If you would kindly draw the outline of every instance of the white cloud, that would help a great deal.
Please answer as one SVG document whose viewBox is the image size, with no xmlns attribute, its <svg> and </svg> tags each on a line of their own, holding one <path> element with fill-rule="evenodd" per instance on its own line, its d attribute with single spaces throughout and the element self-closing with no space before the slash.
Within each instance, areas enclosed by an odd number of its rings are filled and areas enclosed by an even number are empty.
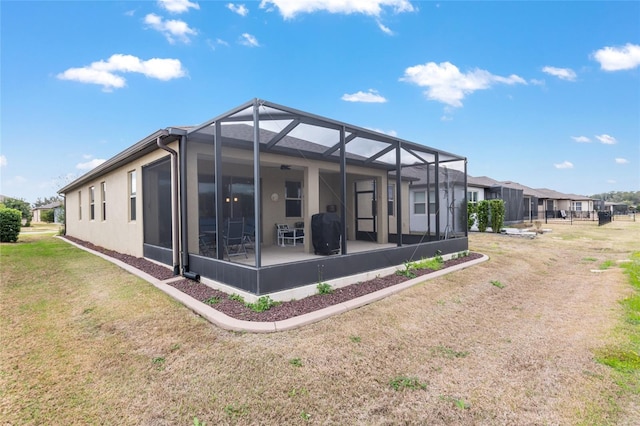
<svg viewBox="0 0 640 426">
<path fill-rule="evenodd" d="M 160 16 L 152 13 L 145 16 L 144 23 L 148 25 L 151 28 L 163 34 L 170 44 L 174 44 L 177 40 L 186 44 L 191 42 L 189 36 L 194 36 L 199 33 L 194 29 L 190 28 L 186 22 L 178 20 L 165 20 Z"/>
<path fill-rule="evenodd" d="M 105 159 L 92 159 L 92 160 L 85 162 L 76 164 L 76 168 L 82 170 L 90 170 L 100 165 L 106 161 Z"/>
<path fill-rule="evenodd" d="M 571 81 L 575 81 L 577 76 L 573 70 L 569 68 L 559 68 L 548 66 L 546 66 L 541 70 L 545 73 L 552 75 L 561 79 Z"/>
<path fill-rule="evenodd" d="M 231 11 L 243 17 L 248 15 L 249 11 L 245 6 L 244 4 L 236 5 L 232 3 L 227 3 L 227 8 Z"/>
<path fill-rule="evenodd" d="M 206 41 L 207 45 L 213 50 L 216 50 L 217 46 L 221 46 L 219 45 L 225 46 L 229 46 L 229 43 L 219 38 L 218 38 L 214 40 L 208 39 Z"/>
<path fill-rule="evenodd" d="M 565 161 L 561 163 L 555 163 L 554 166 L 557 169 L 571 169 L 574 167 L 573 163 L 572 163 L 568 161 Z"/>
<path fill-rule="evenodd" d="M 615 184 L 617 183 L 616 180 L 610 179 L 606 181 L 609 184 Z"/>
<path fill-rule="evenodd" d="M 544 86 L 546 84 L 545 81 L 546 80 L 530 79 L 529 82 L 530 84 L 540 86 Z"/>
<path fill-rule="evenodd" d="M 115 73 L 125 73 L 130 72 L 143 74 L 147 77 L 167 81 L 176 78 L 184 77 L 186 73 L 180 61 L 176 59 L 166 59 L 154 58 L 144 61 L 132 55 L 114 54 L 106 61 L 101 60 L 81 68 L 71 68 L 57 75 L 57 79 L 76 81 L 83 83 L 102 85 L 104 91 L 109 92 L 116 88 L 121 88 L 125 86 L 125 78 Z"/>
<path fill-rule="evenodd" d="M 603 135 L 597 135 L 595 136 L 601 143 L 609 145 L 612 145 L 617 143 L 617 140 L 612 136 L 605 134 L 601 134 Z"/>
<path fill-rule="evenodd" d="M 571 136 L 571 137 L 575 142 L 582 143 L 588 143 L 592 141 L 588 138 L 589 137 L 584 136 Z"/>
<path fill-rule="evenodd" d="M 201 9 L 197 3 L 193 3 L 188 0 L 158 0 L 158 5 L 162 8 L 172 13 L 182 13 L 186 12 L 191 8 L 198 10 Z"/>
<path fill-rule="evenodd" d="M 416 10 L 409 0 L 261 0 L 260 7 L 269 10 L 273 10 L 273 6 L 277 8 L 284 19 L 291 19 L 299 14 L 323 11 L 336 14 L 361 14 L 378 17 L 382 12 L 384 8 L 389 8 L 395 13 L 411 12 Z"/>
<path fill-rule="evenodd" d="M 454 107 L 460 107 L 465 96 L 479 90 L 485 90 L 498 83 L 511 85 L 516 84 L 527 84 L 525 80 L 518 76 L 513 74 L 508 77 L 494 75 L 485 70 L 478 69 L 462 74 L 457 67 L 449 62 L 438 63 L 430 62 L 425 64 L 413 66 L 406 69 L 404 76 L 399 80 L 429 88 L 424 92 L 428 99 L 438 101 Z"/>
<path fill-rule="evenodd" d="M 252 35 L 247 33 L 243 33 L 241 36 L 239 43 L 245 46 L 252 47 L 259 47 L 260 45 L 257 39 Z"/>
<path fill-rule="evenodd" d="M 5 155 L 0 155 L 0 167 L 3 167 L 7 165 L 7 159 Z"/>
<path fill-rule="evenodd" d="M 595 60 L 599 62 L 602 70 L 609 71 L 615 71 L 632 69 L 640 66 L 640 45 L 635 45 L 628 42 L 625 46 L 615 47 L 605 47 L 594 52 L 592 56 Z"/>
<path fill-rule="evenodd" d="M 390 35 L 394 35 L 394 32 L 389 28 L 383 24 L 379 21 L 377 21 L 377 24 L 380 30 L 384 32 L 385 34 Z"/>
<path fill-rule="evenodd" d="M 131 17 L 135 15 L 136 10 L 134 9 L 127 11 L 123 14 L 125 14 L 125 16 L 129 16 Z"/>
<path fill-rule="evenodd" d="M 615 162 L 618 164 L 626 164 L 630 162 L 627 159 L 623 158 L 615 158 Z"/>
<path fill-rule="evenodd" d="M 341 98 L 342 100 L 350 102 L 380 103 L 384 103 L 387 102 L 387 99 L 380 95 L 377 90 L 373 89 L 369 89 L 368 92 L 359 91 L 355 93 L 351 94 L 344 94 Z"/>
</svg>

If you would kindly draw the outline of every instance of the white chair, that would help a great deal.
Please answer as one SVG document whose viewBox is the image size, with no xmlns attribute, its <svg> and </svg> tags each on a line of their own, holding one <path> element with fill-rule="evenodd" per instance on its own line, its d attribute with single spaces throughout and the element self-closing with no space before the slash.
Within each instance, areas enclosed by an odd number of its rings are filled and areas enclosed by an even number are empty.
<svg viewBox="0 0 640 426">
<path fill-rule="evenodd" d="M 304 231 L 300 229 L 295 229 L 289 228 L 288 224 L 276 224 L 277 232 L 277 241 L 279 246 L 285 247 L 287 244 L 295 246 L 298 241 L 303 242 L 304 240 Z"/>
</svg>

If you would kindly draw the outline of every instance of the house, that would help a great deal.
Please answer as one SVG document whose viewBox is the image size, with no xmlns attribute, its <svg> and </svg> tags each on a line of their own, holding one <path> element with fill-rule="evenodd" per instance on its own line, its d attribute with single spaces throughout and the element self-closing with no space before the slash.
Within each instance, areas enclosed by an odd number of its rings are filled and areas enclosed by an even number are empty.
<svg viewBox="0 0 640 426">
<path fill-rule="evenodd" d="M 466 212 L 466 158 L 437 149 L 259 99 L 255 99 L 194 127 L 170 127 L 158 130 L 61 189 L 65 197 L 66 234 L 112 250 L 157 261 L 172 267 L 174 273 L 211 283 L 229 291 L 258 296 L 317 284 L 321 280 L 330 280 L 402 264 L 406 261 L 467 250 Z M 315 215 L 329 211 L 336 220 L 338 248 L 332 256 L 316 255 L 312 222 Z M 430 227 L 412 227 L 411 214 L 432 218 Z M 287 225 L 297 238 L 281 238 L 278 229 Z M 411 182 L 423 181 L 421 195 L 411 194 Z M 242 229 L 243 238 L 231 241 L 236 229 Z"/>
<path fill-rule="evenodd" d="M 538 194 L 536 190 L 514 182 L 506 181 L 501 182 L 485 176 L 479 177 L 468 176 L 467 198 L 472 202 L 478 202 L 484 200 L 497 199 L 501 199 L 505 201 L 505 213 L 504 224 L 511 224 L 521 222 L 526 220 L 530 221 L 537 218 L 537 200 Z"/>
<path fill-rule="evenodd" d="M 573 218 L 584 219 L 593 218 L 593 212 L 598 209 L 595 200 L 588 197 L 574 194 L 566 194 L 546 188 L 536 189 L 511 181 L 498 181 L 485 176 L 479 177 L 467 176 L 467 199 L 471 202 L 476 202 L 486 199 L 503 199 L 505 203 L 505 224 L 509 224 L 547 218 L 568 218 L 570 213 Z"/>
<path fill-rule="evenodd" d="M 54 223 L 62 223 L 63 208 L 63 204 L 59 200 L 54 202 L 50 203 L 36 207 L 37 208 L 32 209 L 32 222 L 38 223 L 39 222 L 43 222 L 42 217 L 42 212 L 50 210 L 53 210 L 54 214 Z"/>
<path fill-rule="evenodd" d="M 570 213 L 573 218 L 584 219 L 588 219 L 592 218 L 593 213 L 596 209 L 595 200 L 588 197 L 574 194 L 565 194 L 549 189 L 543 188 L 537 190 L 539 194 L 538 202 L 539 218 L 562 218 L 566 219 Z"/>
</svg>

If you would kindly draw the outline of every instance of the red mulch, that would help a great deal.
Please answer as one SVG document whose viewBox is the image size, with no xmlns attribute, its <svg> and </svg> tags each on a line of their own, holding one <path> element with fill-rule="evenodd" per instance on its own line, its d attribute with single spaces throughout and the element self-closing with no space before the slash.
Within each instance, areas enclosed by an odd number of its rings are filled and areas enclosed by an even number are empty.
<svg viewBox="0 0 640 426">
<path fill-rule="evenodd" d="M 317 294 L 298 300 L 284 302 L 264 312 L 255 312 L 238 301 L 230 300 L 227 293 L 213 289 L 202 283 L 187 279 L 178 280 L 167 284 L 202 302 L 215 298 L 220 301 L 209 305 L 213 308 L 231 317 L 241 320 L 263 322 L 270 322 L 283 320 L 311 312 L 365 295 L 394 285 L 410 279 L 401 275 L 393 274 L 335 289 L 331 294 Z M 78 244 L 112 257 L 143 271 L 160 280 L 164 280 L 174 277 L 172 271 L 165 267 L 145 259 L 118 253 L 69 236 L 64 237 Z M 477 253 L 470 253 L 465 257 L 444 261 L 443 269 L 479 258 L 483 255 Z M 435 271 L 428 269 L 413 271 L 418 277 Z"/>
</svg>

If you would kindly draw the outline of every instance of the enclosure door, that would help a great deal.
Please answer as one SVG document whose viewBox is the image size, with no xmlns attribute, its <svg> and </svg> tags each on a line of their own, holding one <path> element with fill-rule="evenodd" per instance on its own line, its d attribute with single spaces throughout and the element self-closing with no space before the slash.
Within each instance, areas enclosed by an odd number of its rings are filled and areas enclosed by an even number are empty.
<svg viewBox="0 0 640 426">
<path fill-rule="evenodd" d="M 369 179 L 355 182 L 355 210 L 356 214 L 355 223 L 355 234 L 356 240 L 373 241 L 377 241 L 377 228 L 376 183 L 375 179 Z"/>
</svg>

